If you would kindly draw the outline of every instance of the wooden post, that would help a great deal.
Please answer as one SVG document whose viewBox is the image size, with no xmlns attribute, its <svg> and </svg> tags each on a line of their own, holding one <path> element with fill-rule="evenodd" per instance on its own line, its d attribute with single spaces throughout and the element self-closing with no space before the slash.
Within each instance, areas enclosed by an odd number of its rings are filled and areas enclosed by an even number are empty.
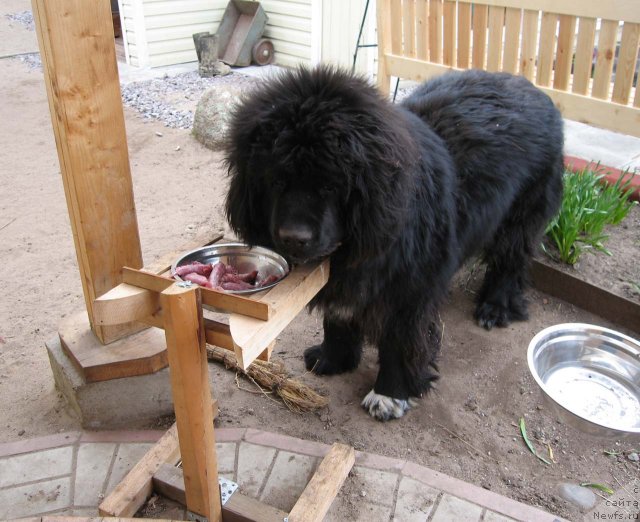
<svg viewBox="0 0 640 522">
<path fill-rule="evenodd" d="M 212 414 L 204 327 L 199 289 L 195 287 L 186 288 L 174 284 L 161 293 L 160 301 L 162 305 L 173 396 L 180 449 L 183 465 L 187 504 L 188 509 L 192 512 L 207 517 L 210 522 L 221 521 L 221 502 L 219 490 Z"/>
<path fill-rule="evenodd" d="M 390 92 L 390 85 L 391 77 L 388 73 L 388 69 L 385 55 L 389 53 L 391 49 L 391 37 L 390 0 L 379 0 L 377 4 L 378 52 L 377 86 L 383 95 L 388 96 Z"/>
<path fill-rule="evenodd" d="M 143 265 L 133 194 L 115 50 L 112 20 L 109 3 L 105 0 L 92 2 L 84 0 L 32 0 L 52 122 L 86 305 L 92 329 L 102 343 L 108 343 L 141 328 L 137 325 L 99 326 L 93 321 L 93 303 L 95 299 L 121 282 L 121 267 L 128 266 L 139 268 Z"/>
</svg>

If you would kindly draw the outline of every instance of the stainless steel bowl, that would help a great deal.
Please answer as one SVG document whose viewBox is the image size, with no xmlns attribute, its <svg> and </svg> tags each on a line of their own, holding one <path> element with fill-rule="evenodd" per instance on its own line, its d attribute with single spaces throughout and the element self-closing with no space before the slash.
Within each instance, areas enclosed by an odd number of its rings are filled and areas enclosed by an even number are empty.
<svg viewBox="0 0 640 522">
<path fill-rule="evenodd" d="M 563 419 L 576 428 L 593 435 L 618 438 L 640 438 L 640 342 L 630 337 L 609 329 L 587 324 L 569 323 L 552 326 L 542 331 L 533 338 L 528 347 L 528 363 L 529 369 L 548 401 Z"/>
<path fill-rule="evenodd" d="M 255 247 L 251 248 L 242 243 L 219 243 L 200 248 L 181 255 L 171 266 L 171 273 L 176 279 L 180 279 L 175 273 L 176 267 L 198 261 L 204 264 L 212 264 L 220 261 L 227 265 L 232 265 L 241 273 L 257 270 L 260 279 L 273 275 L 277 276 L 278 280 L 271 284 L 259 288 L 237 291 L 225 291 L 232 294 L 250 294 L 266 290 L 276 285 L 289 274 L 290 268 L 286 260 L 274 251 L 261 247 Z"/>
</svg>

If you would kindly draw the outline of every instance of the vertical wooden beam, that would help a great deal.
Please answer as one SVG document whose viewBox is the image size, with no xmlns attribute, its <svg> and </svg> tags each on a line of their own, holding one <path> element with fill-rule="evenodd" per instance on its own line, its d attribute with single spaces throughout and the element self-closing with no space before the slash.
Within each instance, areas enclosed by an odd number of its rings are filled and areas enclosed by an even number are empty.
<svg viewBox="0 0 640 522">
<path fill-rule="evenodd" d="M 536 65 L 536 60 L 538 24 L 539 12 L 525 9 L 523 13 L 522 42 L 521 47 L 520 74 L 533 82 Z"/>
<path fill-rule="evenodd" d="M 103 343 L 108 343 L 140 328 L 131 324 L 115 327 L 98 326 L 93 319 L 93 300 L 121 283 L 121 267 L 142 267 L 142 257 L 135 209 L 115 51 L 112 21 L 109 3 L 105 1 L 88 2 L 84 0 L 32 0 L 52 122 L 86 305 L 93 331 Z"/>
<path fill-rule="evenodd" d="M 579 20 L 577 41 L 575 55 L 573 77 L 572 92 L 578 94 L 587 95 L 589 90 L 592 68 L 596 27 L 596 19 L 592 18 L 582 17 Z"/>
<path fill-rule="evenodd" d="M 486 66 L 488 71 L 495 72 L 500 71 L 502 66 L 503 36 L 505 17 L 505 8 L 500 6 L 490 6 L 488 20 L 489 28 L 487 62 Z"/>
<path fill-rule="evenodd" d="M 430 0 L 429 5 L 429 23 L 429 58 L 432 63 L 442 63 L 443 52 L 443 0 Z"/>
<path fill-rule="evenodd" d="M 474 4 L 472 19 L 473 40 L 472 59 L 472 68 L 484 69 L 486 61 L 485 60 L 487 42 L 486 38 L 488 18 L 488 6 L 481 4 Z"/>
<path fill-rule="evenodd" d="M 522 9 L 507 8 L 505 19 L 505 39 L 503 61 L 502 70 L 516 75 L 518 68 L 518 59 L 520 48 L 520 37 L 522 13 Z"/>
<path fill-rule="evenodd" d="M 404 0 L 403 5 L 403 56 L 415 57 L 416 53 L 415 24 L 416 24 L 415 7 L 415 0 Z"/>
<path fill-rule="evenodd" d="M 638 46 L 640 42 L 640 24 L 635 23 L 625 22 L 623 28 L 615 80 L 612 97 L 613 102 L 624 104 L 628 103 L 633 82 L 638 52 Z"/>
<path fill-rule="evenodd" d="M 221 521 L 221 503 L 219 490 L 213 424 L 204 328 L 200 296 L 200 291 L 195 287 L 183 288 L 175 284 L 161 293 L 160 299 L 162 304 L 175 412 L 181 456 L 183 465 L 188 510 L 206 517 L 210 522 Z"/>
<path fill-rule="evenodd" d="M 378 51 L 377 86 L 383 95 L 388 96 L 390 92 L 390 85 L 391 77 L 388 72 L 386 56 L 392 49 L 391 42 L 391 33 L 392 29 L 391 16 L 391 5 L 390 0 L 378 0 L 376 9 L 377 15 Z"/>
<path fill-rule="evenodd" d="M 417 0 L 416 11 L 416 28 L 417 50 L 417 58 L 421 60 L 427 60 L 428 52 L 428 0 Z"/>
<path fill-rule="evenodd" d="M 591 97 L 607 100 L 609 98 L 611 78 L 615 55 L 618 25 L 618 21 L 602 19 L 598 41 L 598 48 L 596 62 L 593 75 L 593 83 Z"/>
<path fill-rule="evenodd" d="M 456 66 L 456 26 L 456 1 L 445 0 L 443 6 L 443 64 L 452 67 Z"/>
<path fill-rule="evenodd" d="M 560 15 L 559 20 L 558 39 L 556 55 L 555 69 L 553 85 L 554 89 L 563 90 L 568 90 L 571 76 L 571 70 L 574 53 L 574 43 L 576 36 L 575 32 L 576 24 L 576 17 L 567 15 Z"/>
<path fill-rule="evenodd" d="M 554 55 L 556 47 L 556 34 L 558 23 L 558 15 L 554 13 L 543 12 L 541 20 L 538 53 L 538 61 L 536 75 L 536 85 L 547 87 L 551 85 L 554 61 Z"/>
<path fill-rule="evenodd" d="M 458 18 L 457 41 L 457 67 L 463 69 L 469 68 L 470 63 L 471 41 L 471 4 L 465 3 L 458 3 Z"/>
</svg>

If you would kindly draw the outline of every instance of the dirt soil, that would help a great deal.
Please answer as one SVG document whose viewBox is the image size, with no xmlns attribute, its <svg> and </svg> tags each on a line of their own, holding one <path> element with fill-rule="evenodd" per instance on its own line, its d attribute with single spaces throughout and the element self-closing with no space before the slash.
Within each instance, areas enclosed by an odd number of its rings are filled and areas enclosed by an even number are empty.
<svg viewBox="0 0 640 522">
<path fill-rule="evenodd" d="M 573 520 L 581 515 L 558 495 L 559 482 L 598 482 L 617 488 L 616 479 L 625 484 L 638 474 L 638 465 L 621 456 L 606 456 L 602 450 L 631 451 L 630 443 L 595 439 L 567 426 L 549 410 L 527 369 L 526 348 L 533 335 L 548 325 L 574 320 L 614 326 L 559 300 L 530 291 L 530 321 L 487 332 L 472 321 L 473 291 L 479 286 L 481 272 L 472 277 L 462 271 L 452 285 L 451 300 L 441 313 L 445 328 L 441 362 L 442 377 L 436 391 L 400 420 L 381 424 L 365 414 L 358 404 L 371 387 L 376 374 L 376 353 L 367 349 L 360 368 L 351 375 L 320 378 L 305 372 L 301 355 L 305 347 L 321 341 L 321 317 L 303 313 L 281 334 L 273 358 L 283 361 L 294 375 L 330 397 L 330 406 L 321 412 L 301 415 L 290 412 L 279 402 L 258 393 L 251 383 L 240 380 L 242 390 L 237 387 L 233 373 L 211 364 L 212 387 L 221 407 L 217 426 L 257 428 L 330 444 L 338 440 L 352 445 L 358 450 L 407 459 Z M 5 297 L 0 303 L 0 443 L 81 428 L 56 390 L 44 343 L 56 335 L 60 320 L 83 308 L 84 304 L 42 74 L 15 59 L 0 59 L 0 165 L 0 255 L 3 265 L 0 280 Z M 128 108 L 125 113 L 134 189 L 144 258 L 148 262 L 196 237 L 226 229 L 221 206 L 227 183 L 219 155 L 200 146 L 186 130 L 168 129 L 158 123 L 146 123 Z M 516 425 L 520 417 L 525 417 L 529 433 L 539 451 L 546 453 L 549 444 L 557 462 L 547 467 L 526 449 Z M 637 235 L 638 218 L 631 226 Z M 625 257 L 625 264 L 638 262 Z M 613 237 L 608 246 L 615 249 Z"/>
</svg>

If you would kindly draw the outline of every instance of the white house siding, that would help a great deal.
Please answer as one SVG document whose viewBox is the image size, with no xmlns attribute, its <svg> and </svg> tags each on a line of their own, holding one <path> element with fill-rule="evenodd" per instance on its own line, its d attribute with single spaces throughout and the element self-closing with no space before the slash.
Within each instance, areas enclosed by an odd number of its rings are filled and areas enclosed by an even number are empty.
<svg viewBox="0 0 640 522">
<path fill-rule="evenodd" d="M 275 51 L 275 63 L 285 66 L 295 66 L 301 64 L 314 64 L 321 61 L 337 63 L 350 66 L 355 45 L 355 41 L 364 8 L 365 0 L 261 0 L 261 5 L 269 17 L 264 36 L 273 42 Z M 208 31 L 215 34 L 229 0 L 119 0 L 127 57 L 131 65 L 142 67 L 148 66 L 155 67 L 179 63 L 192 62 L 197 60 L 192 38 L 193 33 Z M 375 1 L 371 0 L 370 14 L 363 39 L 368 44 L 375 35 L 371 29 L 375 24 Z M 359 70 L 370 70 L 374 52 L 362 49 L 358 62 Z"/>
<path fill-rule="evenodd" d="M 350 69 L 352 66 L 357 37 L 364 13 L 366 0 L 322 0 L 322 20 L 321 61 L 340 65 Z M 376 17 L 375 0 L 370 0 L 366 21 L 360 44 L 376 44 L 375 30 L 376 24 Z M 356 65 L 356 70 L 363 73 L 372 74 L 374 67 L 374 58 L 376 54 L 376 48 L 361 48 L 358 53 L 358 57 Z"/>
<path fill-rule="evenodd" d="M 295 66 L 299 64 L 310 64 L 312 60 L 312 0 L 261 0 L 261 4 L 268 17 L 268 21 L 264 33 L 264 37 L 269 39 L 274 43 L 275 58 L 274 63 L 285 66 Z"/>
</svg>

